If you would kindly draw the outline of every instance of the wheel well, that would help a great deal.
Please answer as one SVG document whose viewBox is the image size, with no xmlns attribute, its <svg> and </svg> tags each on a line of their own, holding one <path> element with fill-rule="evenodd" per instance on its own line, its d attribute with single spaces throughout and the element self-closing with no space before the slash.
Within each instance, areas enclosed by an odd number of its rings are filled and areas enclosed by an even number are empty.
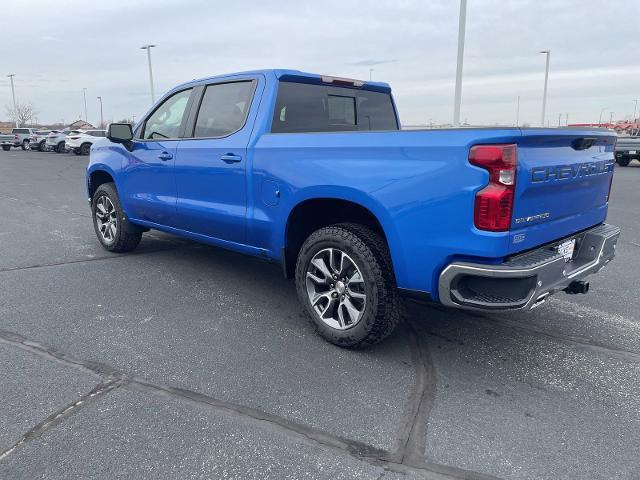
<svg viewBox="0 0 640 480">
<path fill-rule="evenodd" d="M 283 267 L 286 278 L 292 278 L 295 273 L 295 266 L 298 254 L 302 245 L 308 236 L 318 229 L 329 225 L 348 222 L 367 226 L 377 233 L 387 242 L 383 228 L 375 215 L 368 209 L 358 204 L 344 200 L 325 198 L 304 201 L 296 206 L 289 215 L 285 232 L 285 245 L 283 253 Z"/>
<path fill-rule="evenodd" d="M 111 175 L 104 171 L 100 170 L 96 170 L 90 174 L 89 183 L 89 192 L 90 198 L 93 198 L 94 193 L 100 185 L 107 183 L 113 183 L 114 181 Z"/>
</svg>

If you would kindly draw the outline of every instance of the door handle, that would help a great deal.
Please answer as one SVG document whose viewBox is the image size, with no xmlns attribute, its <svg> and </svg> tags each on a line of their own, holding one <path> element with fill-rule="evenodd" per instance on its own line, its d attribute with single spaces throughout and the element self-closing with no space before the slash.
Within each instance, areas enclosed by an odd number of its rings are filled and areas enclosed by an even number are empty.
<svg viewBox="0 0 640 480">
<path fill-rule="evenodd" d="M 160 160 L 165 161 L 171 160 L 173 157 L 173 155 L 171 153 L 167 152 L 162 152 L 158 157 Z"/>
<path fill-rule="evenodd" d="M 228 163 L 236 163 L 241 161 L 243 157 L 231 153 L 227 153 L 227 154 L 221 156 L 220 159 L 225 162 Z"/>
</svg>

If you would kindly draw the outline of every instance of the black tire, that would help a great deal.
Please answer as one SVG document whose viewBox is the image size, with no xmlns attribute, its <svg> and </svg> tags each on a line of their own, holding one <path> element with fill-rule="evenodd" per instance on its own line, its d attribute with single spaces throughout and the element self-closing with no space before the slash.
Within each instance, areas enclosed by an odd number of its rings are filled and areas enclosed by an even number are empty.
<svg viewBox="0 0 640 480">
<path fill-rule="evenodd" d="M 82 144 L 79 150 L 80 154 L 84 156 L 90 155 L 91 143 L 85 143 L 83 144 Z"/>
<path fill-rule="evenodd" d="M 77 149 L 73 149 L 73 153 L 76 155 L 81 155 L 81 153 L 80 149 L 76 148 Z"/>
<path fill-rule="evenodd" d="M 29 140 L 24 140 L 21 144 L 21 148 L 23 151 L 28 150 L 30 150 L 30 144 Z"/>
<path fill-rule="evenodd" d="M 64 153 L 65 149 L 65 142 L 63 141 L 61 142 L 59 142 L 55 148 L 55 152 L 58 153 Z"/>
<path fill-rule="evenodd" d="M 401 305 L 390 258 L 385 241 L 377 233 L 361 225 L 345 223 L 321 228 L 310 235 L 302 246 L 297 259 L 295 279 L 298 296 L 316 331 L 327 341 L 344 348 L 365 348 L 379 342 L 392 333 L 401 320 Z M 322 320 L 311 304 L 306 285 L 307 272 L 311 261 L 317 253 L 328 248 L 337 248 L 351 257 L 360 269 L 364 282 L 364 289 L 367 299 L 361 319 L 352 327 L 342 330 L 330 326 Z"/>
<path fill-rule="evenodd" d="M 2 145 L 2 149 L 5 151 L 10 151 L 11 147 L 10 145 Z"/>
<path fill-rule="evenodd" d="M 618 156 L 616 159 L 616 161 L 619 165 L 623 167 L 627 167 L 632 159 L 627 156 Z"/>
<path fill-rule="evenodd" d="M 105 249 L 112 252 L 122 253 L 134 250 L 140 242 L 142 237 L 142 230 L 129 222 L 122 209 L 117 192 L 113 183 L 106 183 L 99 186 L 93 196 L 91 205 L 93 225 L 97 238 Z M 115 233 L 112 241 L 107 241 L 100 232 L 96 213 L 98 200 L 105 195 L 114 206 L 117 220 L 115 227 Z"/>
</svg>

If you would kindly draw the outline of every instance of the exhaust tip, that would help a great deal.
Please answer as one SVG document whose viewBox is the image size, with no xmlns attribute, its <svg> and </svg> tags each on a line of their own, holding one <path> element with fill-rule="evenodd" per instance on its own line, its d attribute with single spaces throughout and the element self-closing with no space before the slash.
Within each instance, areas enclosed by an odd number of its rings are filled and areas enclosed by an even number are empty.
<svg viewBox="0 0 640 480">
<path fill-rule="evenodd" d="M 568 294 L 584 294 L 588 293 L 589 289 L 589 283 L 582 281 L 573 281 L 563 290 Z"/>
</svg>

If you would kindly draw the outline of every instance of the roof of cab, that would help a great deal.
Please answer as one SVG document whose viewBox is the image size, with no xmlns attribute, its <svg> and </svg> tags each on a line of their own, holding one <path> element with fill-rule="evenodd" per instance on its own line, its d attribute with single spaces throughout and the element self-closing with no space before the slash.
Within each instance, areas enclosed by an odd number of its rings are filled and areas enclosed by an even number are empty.
<svg viewBox="0 0 640 480">
<path fill-rule="evenodd" d="M 306 83 L 319 84 L 323 83 L 323 77 L 340 78 L 335 76 L 318 74 L 289 69 L 265 69 L 261 70 L 253 70 L 212 76 L 196 79 L 179 86 L 182 87 L 189 85 L 196 84 L 218 79 L 229 78 L 240 76 L 255 75 L 274 75 L 278 80 L 283 78 L 289 81 L 298 81 L 302 83 Z M 383 82 L 363 81 L 363 86 L 358 88 L 386 93 L 391 93 L 390 84 Z"/>
</svg>

